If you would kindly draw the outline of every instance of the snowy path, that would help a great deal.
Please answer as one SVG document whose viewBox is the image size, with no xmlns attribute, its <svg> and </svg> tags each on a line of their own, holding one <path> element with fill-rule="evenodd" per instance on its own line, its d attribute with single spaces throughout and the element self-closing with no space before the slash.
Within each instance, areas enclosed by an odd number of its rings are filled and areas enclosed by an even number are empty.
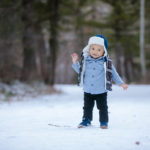
<svg viewBox="0 0 150 150">
<path fill-rule="evenodd" d="M 24 97 L 24 99 L 28 99 L 22 102 L 4 103 L 0 103 L 0 150 L 101 150 L 149 150 L 150 148 L 150 102 L 150 86 L 142 85 L 138 86 L 130 85 L 128 91 L 124 91 L 117 86 L 113 87 L 114 91 L 108 94 L 109 115 L 110 121 L 108 130 L 104 130 L 97 128 L 99 126 L 98 117 L 98 112 L 95 106 L 94 113 L 93 125 L 97 127 L 93 127 L 84 129 L 77 129 L 76 127 L 81 120 L 82 114 L 83 96 L 82 91 L 79 87 L 75 86 L 67 85 L 57 85 L 57 88 L 63 90 L 63 94 L 55 95 L 50 95 L 40 96 L 37 98 L 28 98 Z M 68 125 L 72 127 L 58 127 L 48 126 L 49 123 L 60 125 Z M 141 144 L 135 144 L 137 140 Z"/>
</svg>

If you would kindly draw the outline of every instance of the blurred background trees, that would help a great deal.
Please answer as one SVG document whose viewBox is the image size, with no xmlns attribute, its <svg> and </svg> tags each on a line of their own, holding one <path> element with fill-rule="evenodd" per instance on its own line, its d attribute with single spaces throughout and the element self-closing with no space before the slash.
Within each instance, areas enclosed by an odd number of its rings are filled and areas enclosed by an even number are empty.
<svg viewBox="0 0 150 150">
<path fill-rule="evenodd" d="M 70 0 L 14 0 L 13 2 L 10 0 L 1 0 L 0 3 L 0 80 L 9 83 L 14 80 L 29 81 L 38 80 L 43 81 L 47 84 L 53 85 L 56 83 L 76 83 L 76 75 L 71 66 L 71 53 L 76 52 L 80 54 L 83 48 L 87 43 L 90 36 L 97 34 L 102 34 L 107 37 L 109 45 L 109 53 L 113 60 L 113 62 L 122 78 L 127 82 L 132 83 L 146 83 L 150 82 L 150 31 L 149 27 L 150 23 L 150 1 L 145 0 L 145 46 L 144 44 L 145 59 L 147 71 L 146 75 L 142 76 L 140 62 L 140 48 L 139 44 L 140 28 L 140 0 L 115 0 L 78 0 L 74 1 Z"/>
</svg>

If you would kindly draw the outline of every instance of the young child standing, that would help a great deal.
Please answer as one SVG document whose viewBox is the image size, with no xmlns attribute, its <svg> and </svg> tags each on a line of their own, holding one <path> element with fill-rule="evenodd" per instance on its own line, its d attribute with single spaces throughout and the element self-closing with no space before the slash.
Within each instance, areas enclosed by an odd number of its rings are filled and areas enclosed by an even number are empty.
<svg viewBox="0 0 150 150">
<path fill-rule="evenodd" d="M 107 41 L 105 37 L 101 35 L 95 35 L 97 36 L 93 36 L 89 39 L 88 44 L 83 50 L 81 63 L 78 62 L 78 55 L 75 53 L 71 54 L 73 63 L 72 65 L 73 69 L 80 75 L 78 77 L 79 85 L 83 85 L 84 95 L 84 96 L 83 117 L 81 122 L 78 127 L 80 128 L 89 126 L 91 125 L 94 103 L 96 100 L 97 107 L 99 111 L 99 116 L 100 126 L 103 130 L 108 128 L 108 123 L 109 119 L 108 116 L 107 95 L 107 91 L 111 91 L 112 81 L 112 80 L 117 84 L 123 88 L 125 91 L 128 87 L 128 85 L 124 83 L 116 71 L 115 67 L 112 65 L 112 61 L 111 60 L 108 56 L 108 46 Z"/>
</svg>

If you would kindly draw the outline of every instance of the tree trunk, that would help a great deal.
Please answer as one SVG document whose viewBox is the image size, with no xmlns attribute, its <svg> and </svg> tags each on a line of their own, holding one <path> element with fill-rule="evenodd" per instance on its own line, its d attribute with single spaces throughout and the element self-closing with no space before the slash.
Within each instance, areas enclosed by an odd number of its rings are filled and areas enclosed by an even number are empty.
<svg viewBox="0 0 150 150">
<path fill-rule="evenodd" d="M 126 74 L 125 75 L 129 82 L 130 82 L 134 81 L 138 78 L 136 77 L 135 76 L 133 65 L 132 56 L 130 52 L 130 55 L 126 56 L 125 57 L 125 68 Z"/>
<path fill-rule="evenodd" d="M 50 47 L 50 61 L 49 59 L 50 68 L 51 74 L 50 72 L 50 77 L 47 82 L 52 86 L 54 85 L 55 79 L 55 71 L 57 55 L 58 47 L 58 28 L 59 14 L 59 10 L 60 0 L 48 0 L 48 5 L 50 12 L 50 19 L 49 17 L 50 25 L 50 37 L 49 41 Z"/>
<path fill-rule="evenodd" d="M 49 46 L 45 46 L 49 44 L 48 41 L 47 37 L 45 38 L 44 39 L 44 35 L 47 34 L 47 30 L 45 33 L 41 26 L 38 27 L 39 35 L 38 33 L 36 40 L 37 38 L 37 46 L 36 48 L 38 52 L 39 60 L 39 64 L 40 62 L 39 66 L 42 78 L 46 84 L 49 79 L 49 77 L 50 71 L 48 67 L 49 67 L 48 61 L 47 61 L 49 58 Z"/>
<path fill-rule="evenodd" d="M 144 13 L 145 9 L 145 0 L 140 0 L 140 57 L 141 69 L 141 73 L 143 77 L 146 75 L 146 66 L 145 59 L 144 44 L 144 36 L 145 22 L 145 14 L 144 16 L 145 12 Z"/>
<path fill-rule="evenodd" d="M 22 62 L 22 50 L 21 31 L 21 17 L 20 12 L 21 4 L 21 0 L 18 0 L 14 2 L 2 0 L 0 2 L 0 78 L 5 82 L 10 82 L 15 79 L 17 79 L 19 78 L 21 74 Z"/>
<path fill-rule="evenodd" d="M 125 80 L 126 80 L 125 75 L 125 60 L 124 55 L 123 48 L 120 43 L 116 43 L 116 49 L 115 54 L 116 52 L 116 68 L 121 77 Z"/>
<path fill-rule="evenodd" d="M 22 75 L 21 79 L 24 81 L 30 81 L 34 79 L 39 79 L 39 75 L 37 63 L 36 48 L 36 34 L 34 22 L 35 17 L 34 15 L 33 8 L 33 4 L 34 0 L 23 0 L 23 12 L 22 19 L 24 23 L 23 36 L 23 45 L 24 49 L 23 54 L 24 58 L 23 65 Z"/>
</svg>

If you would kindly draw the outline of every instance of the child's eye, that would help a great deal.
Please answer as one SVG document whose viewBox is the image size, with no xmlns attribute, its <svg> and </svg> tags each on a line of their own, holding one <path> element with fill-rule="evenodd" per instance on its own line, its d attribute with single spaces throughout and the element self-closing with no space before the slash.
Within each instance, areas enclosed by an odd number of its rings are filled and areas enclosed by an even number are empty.
<svg viewBox="0 0 150 150">
<path fill-rule="evenodd" d="M 101 51 L 101 49 L 98 49 L 98 51 Z"/>
<path fill-rule="evenodd" d="M 93 47 L 92 50 L 95 50 Z"/>
</svg>

